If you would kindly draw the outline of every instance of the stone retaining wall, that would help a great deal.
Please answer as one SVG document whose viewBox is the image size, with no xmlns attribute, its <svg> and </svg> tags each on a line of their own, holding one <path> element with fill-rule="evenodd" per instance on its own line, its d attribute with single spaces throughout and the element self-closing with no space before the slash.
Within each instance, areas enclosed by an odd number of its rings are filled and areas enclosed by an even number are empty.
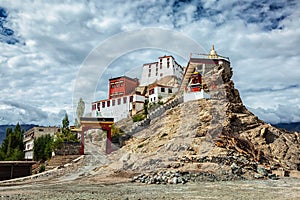
<svg viewBox="0 0 300 200">
<path fill-rule="evenodd" d="M 55 150 L 55 155 L 80 155 L 80 153 L 81 143 L 79 142 L 64 142 L 63 144 L 62 142 L 60 149 Z"/>
</svg>

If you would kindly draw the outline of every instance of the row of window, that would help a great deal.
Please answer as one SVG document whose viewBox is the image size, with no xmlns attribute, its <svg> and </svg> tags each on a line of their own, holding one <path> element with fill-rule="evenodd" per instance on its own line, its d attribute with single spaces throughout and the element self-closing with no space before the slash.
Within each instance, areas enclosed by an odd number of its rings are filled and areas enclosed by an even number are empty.
<svg viewBox="0 0 300 200">
<path fill-rule="evenodd" d="M 167 66 L 169 69 L 170 63 L 169 58 L 167 58 Z M 160 69 L 162 69 L 162 59 L 160 59 Z M 151 64 L 149 64 L 149 65 L 148 68 L 149 66 L 149 71 L 151 71 Z M 158 63 L 156 63 L 156 69 L 158 69 Z"/>
<path fill-rule="evenodd" d="M 109 95 L 111 96 L 109 97 L 114 98 L 119 97 L 124 95 L 124 93 L 122 92 L 115 92 Z"/>
<path fill-rule="evenodd" d="M 164 76 L 163 75 L 163 73 L 160 73 L 160 77 Z M 151 73 L 150 74 L 149 72 L 148 77 L 151 77 Z M 156 76 L 158 76 L 158 72 L 156 72 Z"/>
<path fill-rule="evenodd" d="M 165 93 L 166 92 L 166 88 L 160 88 L 160 92 Z M 150 95 L 154 94 L 154 89 L 150 89 L 152 90 L 149 90 L 149 95 Z M 168 88 L 168 93 L 172 93 L 172 91 L 173 93 L 172 88 Z"/>
<path fill-rule="evenodd" d="M 111 83 L 111 88 L 115 88 L 122 87 L 123 86 L 123 82 L 118 83 L 120 82 L 118 82 L 114 82 L 116 83 Z"/>
<path fill-rule="evenodd" d="M 172 93 L 172 88 L 168 88 L 168 93 Z M 161 92 L 164 92 L 162 93 L 166 92 L 165 89 L 167 88 L 161 88 Z"/>
<path fill-rule="evenodd" d="M 106 107 L 115 106 L 117 102 L 117 105 L 121 105 L 122 101 L 122 98 L 117 98 L 119 99 L 114 99 L 110 101 L 111 100 L 105 101 L 103 101 L 96 104 L 98 105 L 94 104 L 92 105 L 92 109 L 95 110 L 96 110 L 96 105 L 99 112 L 100 111 L 100 107 L 104 108 Z M 127 102 L 127 97 L 123 97 L 123 104 L 126 104 Z M 133 102 L 133 96 L 131 96 L 130 95 L 129 102 Z"/>
</svg>

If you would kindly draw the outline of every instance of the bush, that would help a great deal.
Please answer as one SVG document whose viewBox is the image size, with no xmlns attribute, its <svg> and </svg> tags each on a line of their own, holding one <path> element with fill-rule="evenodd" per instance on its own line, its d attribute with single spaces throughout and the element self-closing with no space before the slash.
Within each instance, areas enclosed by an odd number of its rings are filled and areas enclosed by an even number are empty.
<svg viewBox="0 0 300 200">
<path fill-rule="evenodd" d="M 159 101 L 158 104 L 159 105 L 163 105 L 164 104 L 163 101 Z"/>
<path fill-rule="evenodd" d="M 134 123 L 135 122 L 141 121 L 146 118 L 146 115 L 141 113 L 142 114 L 137 114 L 132 117 Z"/>
<path fill-rule="evenodd" d="M 39 173 L 44 172 L 46 168 L 45 165 L 41 165 L 39 169 Z"/>
<path fill-rule="evenodd" d="M 124 131 L 123 131 L 119 128 L 114 125 L 113 124 L 111 128 L 112 134 L 112 140 L 115 140 L 121 136 L 124 135 Z"/>
</svg>

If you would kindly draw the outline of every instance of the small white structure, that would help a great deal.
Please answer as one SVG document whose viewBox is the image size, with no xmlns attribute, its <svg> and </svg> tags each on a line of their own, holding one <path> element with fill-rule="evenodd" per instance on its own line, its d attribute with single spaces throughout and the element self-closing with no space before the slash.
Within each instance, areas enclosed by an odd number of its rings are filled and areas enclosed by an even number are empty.
<svg viewBox="0 0 300 200">
<path fill-rule="evenodd" d="M 210 97 L 211 96 L 207 93 L 203 91 L 205 90 L 200 90 L 202 91 L 192 92 L 185 92 L 183 96 L 184 98 L 184 102 L 186 102 L 194 100 L 203 99 L 209 99 Z"/>
<path fill-rule="evenodd" d="M 176 62 L 173 56 L 162 56 L 164 57 L 159 57 L 159 61 L 158 62 L 148 63 L 144 64 L 143 67 L 142 76 L 140 82 L 140 86 L 146 86 L 155 82 L 155 81 L 167 76 L 175 76 L 179 81 L 182 79 L 183 73 L 183 67 Z"/>
<path fill-rule="evenodd" d="M 175 94 L 178 92 L 178 87 L 167 86 L 156 84 L 151 84 L 153 85 L 149 85 L 149 103 L 159 102 L 161 100 L 165 99 L 165 98 Z"/>
<path fill-rule="evenodd" d="M 135 114 L 139 111 L 143 110 L 144 107 L 145 97 L 141 95 L 135 94 L 131 95 L 128 95 L 117 98 L 108 99 L 104 100 L 97 101 L 92 103 L 92 116 L 96 117 L 99 116 L 106 117 L 110 117 L 114 118 L 115 122 L 128 117 Z"/>
<path fill-rule="evenodd" d="M 34 139 L 35 139 L 43 135 L 45 135 L 49 134 L 50 136 L 54 136 L 55 133 L 60 132 L 60 128 L 56 127 L 34 127 L 25 132 L 23 142 L 25 146 L 25 151 L 24 149 L 25 155 L 25 159 L 28 160 L 33 160 L 34 155 L 33 153 L 34 143 Z"/>
</svg>

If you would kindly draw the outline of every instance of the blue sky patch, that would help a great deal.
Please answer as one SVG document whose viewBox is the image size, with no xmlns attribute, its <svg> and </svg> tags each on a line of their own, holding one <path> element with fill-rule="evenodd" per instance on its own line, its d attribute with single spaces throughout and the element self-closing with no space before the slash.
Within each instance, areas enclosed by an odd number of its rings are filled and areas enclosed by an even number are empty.
<svg viewBox="0 0 300 200">
<path fill-rule="evenodd" d="M 19 41 L 18 39 L 14 37 L 14 31 L 11 29 L 7 27 L 5 27 L 7 20 L 8 15 L 7 11 L 4 8 L 0 7 L 0 42 L 6 43 L 9 44 L 14 44 L 19 43 Z"/>
</svg>

